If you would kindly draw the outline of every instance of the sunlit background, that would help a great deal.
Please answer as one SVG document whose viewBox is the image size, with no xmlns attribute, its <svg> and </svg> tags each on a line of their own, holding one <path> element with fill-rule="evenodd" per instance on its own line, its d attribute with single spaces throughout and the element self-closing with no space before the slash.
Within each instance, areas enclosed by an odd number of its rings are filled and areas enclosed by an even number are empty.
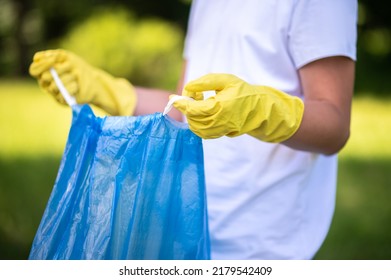
<svg viewBox="0 0 391 280">
<path fill-rule="evenodd" d="M 54 48 L 63 48 L 73 51 L 91 63 L 115 75 L 129 79 L 132 83 L 175 91 L 181 67 L 181 56 L 189 9 L 191 1 L 179 0 L 144 1 L 140 0 L 114 1 L 92 0 L 64 1 L 40 0 L 0 0 L 0 259 L 27 259 L 30 247 L 55 180 L 71 121 L 71 112 L 68 107 L 60 105 L 51 97 L 40 90 L 35 80 L 28 76 L 28 67 L 36 51 Z M 357 74 L 352 117 L 351 138 L 340 155 L 336 211 L 329 235 L 316 257 L 318 259 L 391 259 L 391 63 L 391 18 L 389 14 L 391 6 L 387 1 L 360 0 L 359 5 Z"/>
</svg>

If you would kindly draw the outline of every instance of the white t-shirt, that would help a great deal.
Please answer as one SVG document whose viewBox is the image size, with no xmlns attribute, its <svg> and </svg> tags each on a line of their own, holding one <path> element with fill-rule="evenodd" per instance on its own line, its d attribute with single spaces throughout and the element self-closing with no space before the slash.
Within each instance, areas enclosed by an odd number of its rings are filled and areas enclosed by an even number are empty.
<svg viewBox="0 0 391 280">
<path fill-rule="evenodd" d="M 329 229 L 334 210 L 336 189 L 337 157 L 297 151 L 280 144 L 265 143 L 246 135 L 233 138 L 226 137 L 204 141 L 205 168 L 212 255 L 212 259 L 311 259 L 321 245 Z M 290 94 L 303 97 L 297 69 L 312 61 L 326 57 L 343 55 L 355 60 L 356 44 L 357 0 L 193 0 L 184 54 L 187 61 L 185 83 L 208 73 L 228 73 L 236 75 L 251 84 L 271 86 Z"/>
</svg>

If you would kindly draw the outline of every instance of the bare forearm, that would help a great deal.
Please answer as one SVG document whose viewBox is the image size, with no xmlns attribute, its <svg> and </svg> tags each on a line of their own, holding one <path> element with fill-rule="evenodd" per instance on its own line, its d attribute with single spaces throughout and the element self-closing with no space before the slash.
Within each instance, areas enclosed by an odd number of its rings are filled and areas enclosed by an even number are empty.
<svg viewBox="0 0 391 280">
<path fill-rule="evenodd" d="M 134 115 L 141 115 L 152 114 L 156 112 L 163 112 L 165 107 L 169 100 L 169 95 L 175 93 L 164 90 L 158 89 L 154 89 L 136 86 L 137 103 Z M 169 116 L 178 121 L 183 121 L 183 114 L 173 107 L 168 114 Z M 182 90 L 183 86 L 184 73 L 186 65 L 186 61 L 183 62 L 183 67 L 181 76 L 178 82 L 177 90 L 176 94 L 180 94 Z"/>
<path fill-rule="evenodd" d="M 302 122 L 298 130 L 291 138 L 284 142 L 285 145 L 295 149 L 325 154 L 330 155 L 338 152 L 345 146 L 350 134 L 350 121 L 349 116 L 345 116 L 332 104 L 327 101 L 316 100 L 305 102 L 305 108 Z"/>
<path fill-rule="evenodd" d="M 158 89 L 154 89 L 139 87 L 135 87 L 137 96 L 137 103 L 134 114 L 135 116 L 141 115 L 152 114 L 158 112 L 163 112 L 163 111 L 169 100 L 169 95 L 173 93 L 168 91 Z M 180 112 L 173 108 L 168 115 L 178 121 L 182 121 L 182 116 Z"/>
<path fill-rule="evenodd" d="M 347 142 L 350 134 L 350 124 L 351 104 L 353 93 L 355 62 L 345 57 L 331 57 L 313 62 L 303 67 L 299 70 L 304 96 L 304 115 L 300 126 L 297 132 L 283 144 L 296 149 L 327 154 L 333 154 L 339 152 Z"/>
</svg>

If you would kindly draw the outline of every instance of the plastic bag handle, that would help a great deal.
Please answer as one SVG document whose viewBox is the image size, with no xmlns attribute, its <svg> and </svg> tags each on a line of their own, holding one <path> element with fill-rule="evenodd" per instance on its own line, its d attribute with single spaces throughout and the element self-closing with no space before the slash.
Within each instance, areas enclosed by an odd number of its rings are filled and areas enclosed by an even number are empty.
<svg viewBox="0 0 391 280">
<path fill-rule="evenodd" d="M 163 112 L 163 116 L 169 113 L 169 112 L 172 108 L 173 107 L 173 103 L 178 100 L 183 99 L 193 100 L 195 99 L 186 96 L 176 95 L 175 95 L 171 97 L 165 108 Z"/>
<path fill-rule="evenodd" d="M 67 104 L 71 107 L 78 104 L 75 98 L 69 94 L 69 93 L 63 84 L 55 69 L 54 68 L 50 68 L 50 72 L 60 92 L 64 98 Z"/>
</svg>

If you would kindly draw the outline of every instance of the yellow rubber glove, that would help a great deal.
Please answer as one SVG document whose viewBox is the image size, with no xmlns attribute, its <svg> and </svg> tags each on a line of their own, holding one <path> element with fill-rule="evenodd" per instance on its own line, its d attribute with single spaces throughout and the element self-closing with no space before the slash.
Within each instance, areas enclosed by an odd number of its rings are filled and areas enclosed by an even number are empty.
<svg viewBox="0 0 391 280">
<path fill-rule="evenodd" d="M 225 135 L 232 137 L 241 135 L 246 133 L 263 141 L 270 142 L 281 142 L 286 140 L 292 136 L 299 127 L 302 119 L 304 108 L 304 104 L 300 98 L 291 96 L 285 93 L 270 87 L 250 85 L 236 76 L 228 74 L 209 74 L 187 84 L 182 94 L 196 100 L 194 101 L 184 99 L 176 100 L 173 105 L 187 117 L 189 128 L 196 134 L 201 137 L 206 139 L 217 138 Z M 204 101 L 202 92 L 215 90 L 216 95 L 205 100 Z"/>
<path fill-rule="evenodd" d="M 136 96 L 134 88 L 126 79 L 116 78 L 104 71 L 90 65 L 80 57 L 69 51 L 59 49 L 57 50 L 50 50 L 38 52 L 34 55 L 33 61 L 29 69 L 30 75 L 37 78 L 38 82 L 42 89 L 53 95 L 59 103 L 66 104 L 50 73 L 50 68 L 54 67 L 67 90 L 71 95 L 75 97 L 78 104 L 93 104 L 112 115 L 132 115 L 136 105 Z"/>
</svg>

